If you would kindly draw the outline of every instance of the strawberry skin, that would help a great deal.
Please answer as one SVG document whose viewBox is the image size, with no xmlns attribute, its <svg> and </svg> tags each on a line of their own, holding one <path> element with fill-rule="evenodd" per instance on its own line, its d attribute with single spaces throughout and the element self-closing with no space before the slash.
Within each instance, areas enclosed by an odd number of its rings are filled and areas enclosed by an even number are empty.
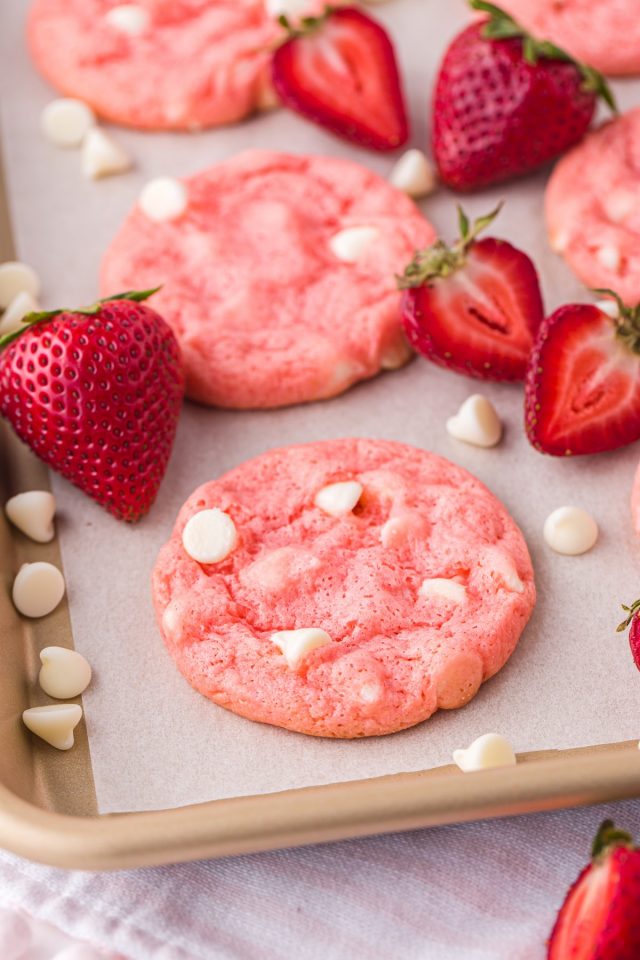
<svg viewBox="0 0 640 960">
<path fill-rule="evenodd" d="M 467 255 L 465 267 L 451 276 L 405 292 L 402 307 L 403 324 L 409 341 L 417 351 L 435 363 L 466 375 L 487 380 L 517 381 L 524 379 L 535 335 L 543 317 L 543 306 L 535 267 L 525 254 L 503 240 L 488 238 L 476 242 Z"/>
<path fill-rule="evenodd" d="M 614 449 L 640 439 L 640 359 L 634 321 L 627 319 L 614 320 L 595 305 L 578 304 L 561 307 L 542 324 L 530 361 L 526 382 L 525 419 L 527 434 L 532 445 L 539 451 L 557 456 L 591 454 Z M 637 311 L 627 311 L 628 318 Z"/>
<path fill-rule="evenodd" d="M 438 240 L 430 249 L 418 253 L 398 284 L 405 289 L 401 308 L 403 324 L 408 340 L 417 351 L 431 361 L 462 374 L 486 380 L 516 381 L 524 379 L 531 350 L 544 313 L 537 273 L 529 257 L 506 241 L 492 238 L 477 240 L 476 236 L 493 218 L 497 212 L 478 220 L 471 229 L 464 215 L 460 210 L 461 238 L 450 249 Z"/>
<path fill-rule="evenodd" d="M 461 191 L 476 189 L 527 173 L 555 158 L 581 139 L 590 125 L 599 94 L 609 101 L 611 96 L 600 76 L 590 68 L 579 65 L 557 48 L 529 37 L 514 21 L 496 7 L 491 7 L 492 16 L 487 20 L 473 23 L 452 41 L 441 65 L 435 88 L 432 117 L 432 145 L 441 179 L 452 188 Z M 490 6 L 475 2 L 471 6 L 488 10 Z"/>
<path fill-rule="evenodd" d="M 629 645 L 635 665 L 640 671 L 640 599 L 636 599 L 630 606 L 622 605 L 625 615 L 624 621 L 618 625 L 617 632 L 623 632 L 629 627 Z"/>
<path fill-rule="evenodd" d="M 321 17 L 304 21 L 301 29 L 294 29 L 283 19 L 290 36 L 274 53 L 272 64 L 273 82 L 280 99 L 286 106 L 352 142 L 379 151 L 393 150 L 405 144 L 410 134 L 401 81 L 392 44 L 384 28 L 374 20 L 356 8 L 344 7 L 329 11 Z"/>
<path fill-rule="evenodd" d="M 630 837 L 615 828 L 609 820 L 604 822 L 595 840 L 593 862 L 585 868 L 569 891 L 555 923 L 548 945 L 548 960 L 637 960 L 640 956 L 640 851 L 633 848 Z"/>
<path fill-rule="evenodd" d="M 0 352 L 0 409 L 18 435 L 42 460 L 88 494 L 120 520 L 136 521 L 149 510 L 159 489 L 173 445 L 184 388 L 181 355 L 172 330 L 156 312 L 144 304 L 116 298 L 82 312 L 65 311 L 32 323 Z"/>
</svg>

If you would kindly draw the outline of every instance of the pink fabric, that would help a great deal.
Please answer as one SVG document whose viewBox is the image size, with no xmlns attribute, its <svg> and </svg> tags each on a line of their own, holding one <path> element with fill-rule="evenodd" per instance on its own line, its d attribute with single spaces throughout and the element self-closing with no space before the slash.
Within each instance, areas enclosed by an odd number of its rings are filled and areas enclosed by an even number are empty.
<svg viewBox="0 0 640 960">
<path fill-rule="evenodd" d="M 545 941 L 566 890 L 588 858 L 591 839 L 601 820 L 610 816 L 640 839 L 640 802 L 634 801 L 606 806 L 421 831 L 313 847 L 169 867 L 108 874 L 59 871 L 31 864 L 7 854 L 0 854 L 0 907 L 24 910 L 97 948 L 114 951 L 132 960 L 381 960 L 545 960 Z M 42 960 L 38 955 L 9 954 L 0 941 L 1 960 Z M 54 955 L 57 960 L 96 960 L 86 953 Z"/>
</svg>

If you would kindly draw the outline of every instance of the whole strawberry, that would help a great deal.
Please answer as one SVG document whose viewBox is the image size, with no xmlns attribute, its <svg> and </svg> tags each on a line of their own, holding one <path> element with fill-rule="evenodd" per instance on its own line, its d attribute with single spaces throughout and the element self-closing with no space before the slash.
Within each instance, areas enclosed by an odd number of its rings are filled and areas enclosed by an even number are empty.
<svg viewBox="0 0 640 960">
<path fill-rule="evenodd" d="M 526 173 L 555 158 L 581 139 L 590 125 L 598 98 L 602 97 L 611 108 L 616 109 L 612 95 L 602 76 L 592 68 L 577 62 L 562 50 L 547 41 L 535 39 L 500 8 L 483 0 L 470 0 L 471 7 L 488 13 L 488 19 L 475 22 L 453 40 L 444 57 L 437 80 L 433 105 L 432 134 L 433 152 L 442 180 L 456 190 L 471 190 Z"/>
<path fill-rule="evenodd" d="M 136 521 L 149 510 L 159 489 L 173 445 L 184 388 L 181 357 L 177 341 L 164 319 L 142 302 L 155 291 L 123 293 L 83 309 L 32 314 L 25 318 L 25 328 L 0 340 L 0 410 L 19 436 L 43 460 L 121 520 Z"/>
<path fill-rule="evenodd" d="M 328 7 L 320 17 L 306 17 L 296 26 L 291 25 L 285 15 L 280 17 L 280 22 L 287 32 L 287 38 L 273 55 L 272 68 L 273 84 L 283 104 L 344 138 L 374 150 L 382 151 L 395 150 L 408 140 L 409 130 L 401 81 L 392 43 L 382 25 L 355 7 Z"/>
<path fill-rule="evenodd" d="M 621 605 L 626 614 L 625 620 L 618 625 L 617 632 L 622 632 L 629 628 L 629 643 L 633 659 L 636 666 L 640 671 L 640 598 L 631 604 L 631 606 Z"/>
<path fill-rule="evenodd" d="M 612 450 L 640 439 L 640 307 L 626 308 L 612 290 L 594 291 L 613 297 L 618 307 L 615 317 L 593 304 L 571 304 L 560 308 L 542 323 L 531 357 L 527 374 L 525 397 L 525 423 L 528 437 L 533 446 L 541 452 L 559 456 L 592 454 Z"/>
<path fill-rule="evenodd" d="M 559 913 L 548 944 L 548 960 L 638 960 L 640 956 L 640 851 L 633 846 L 632 838 L 626 833 L 615 828 L 611 821 L 605 821 L 600 827 L 592 848 L 592 861 L 581 873 L 569 891 Z"/>
<path fill-rule="evenodd" d="M 405 290 L 401 307 L 403 324 L 408 340 L 419 353 L 438 364 L 466 375 L 482 379 L 511 381 L 524 379 L 529 357 L 538 328 L 543 318 L 543 307 L 537 273 L 529 257 L 506 241 L 493 238 L 477 239 L 479 234 L 492 222 L 500 208 L 471 224 L 459 207 L 460 238 L 449 248 L 441 239 L 425 250 L 418 251 L 398 282 L 399 287 Z"/>
</svg>

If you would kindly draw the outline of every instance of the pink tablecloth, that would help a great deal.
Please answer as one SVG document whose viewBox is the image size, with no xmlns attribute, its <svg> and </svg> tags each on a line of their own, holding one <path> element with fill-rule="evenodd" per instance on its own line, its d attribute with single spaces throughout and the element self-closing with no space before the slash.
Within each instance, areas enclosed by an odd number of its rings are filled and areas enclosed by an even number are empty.
<svg viewBox="0 0 640 960">
<path fill-rule="evenodd" d="M 217 861 L 112 874 L 70 873 L 37 866 L 0 853 L 0 907 L 23 910 L 94 946 L 136 960 L 390 960 L 544 960 L 545 940 L 565 891 L 587 859 L 592 837 L 601 820 L 610 816 L 640 839 L 640 800 L 594 808 L 450 827 Z M 9 951 L 0 926 L 0 960 L 45 960 L 27 946 L 15 955 Z M 55 953 L 56 960 L 95 960 L 94 953 Z"/>
</svg>

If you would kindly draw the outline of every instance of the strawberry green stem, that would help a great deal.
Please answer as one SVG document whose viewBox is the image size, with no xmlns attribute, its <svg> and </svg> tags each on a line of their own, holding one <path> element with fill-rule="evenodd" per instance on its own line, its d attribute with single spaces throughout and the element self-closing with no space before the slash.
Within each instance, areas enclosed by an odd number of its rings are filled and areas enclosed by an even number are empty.
<svg viewBox="0 0 640 960">
<path fill-rule="evenodd" d="M 616 632 L 623 632 L 629 627 L 634 617 L 640 610 L 640 599 L 638 599 L 629 606 L 622 604 L 622 608 L 628 616 L 616 627 Z"/>
<path fill-rule="evenodd" d="M 301 37 L 306 36 L 320 28 L 337 8 L 327 5 L 322 13 L 315 16 L 310 16 L 302 17 L 296 25 L 293 24 L 286 14 L 281 14 L 278 18 L 278 22 L 285 30 L 287 34 L 284 42 Z"/>
<path fill-rule="evenodd" d="M 594 68 L 575 59 L 564 50 L 549 41 L 537 39 L 530 34 L 515 20 L 498 6 L 485 0 L 467 0 L 472 9 L 487 13 L 489 17 L 482 30 L 483 37 L 493 40 L 522 39 L 523 58 L 530 64 L 536 64 L 539 58 L 557 60 L 573 64 L 581 74 L 583 90 L 593 93 L 604 101 L 614 113 L 618 112 L 614 96 L 605 78 Z"/>
<path fill-rule="evenodd" d="M 434 279 L 448 276 L 464 265 L 466 254 L 481 232 L 491 224 L 502 208 L 502 201 L 491 213 L 478 218 L 471 224 L 462 207 L 458 206 L 458 219 L 460 236 L 450 248 L 440 238 L 428 248 L 416 252 L 412 261 L 406 268 L 403 275 L 396 277 L 398 288 L 403 289 L 419 287 Z"/>
<path fill-rule="evenodd" d="M 592 844 L 592 860 L 599 860 L 605 857 L 612 849 L 622 846 L 626 847 L 630 849 L 634 849 L 633 841 L 631 835 L 625 831 L 615 827 L 613 821 L 609 820 L 605 820 L 601 825 Z"/>
<path fill-rule="evenodd" d="M 126 300 L 134 302 L 143 302 L 157 292 L 161 287 L 141 291 L 129 291 L 113 295 L 97 301 L 92 305 L 71 310 L 61 308 L 51 311 L 38 311 L 27 314 L 22 320 L 22 328 L 0 337 L 0 350 L 12 343 L 28 330 L 35 325 L 47 322 L 63 313 L 70 313 L 88 316 L 97 315 L 104 304 L 114 301 Z"/>
<path fill-rule="evenodd" d="M 640 354 L 640 305 L 632 307 L 626 306 L 620 297 L 615 291 L 605 288 L 596 288 L 591 291 L 598 295 L 611 297 L 616 301 L 618 308 L 618 317 L 613 321 L 616 329 L 616 334 L 633 353 Z"/>
</svg>

